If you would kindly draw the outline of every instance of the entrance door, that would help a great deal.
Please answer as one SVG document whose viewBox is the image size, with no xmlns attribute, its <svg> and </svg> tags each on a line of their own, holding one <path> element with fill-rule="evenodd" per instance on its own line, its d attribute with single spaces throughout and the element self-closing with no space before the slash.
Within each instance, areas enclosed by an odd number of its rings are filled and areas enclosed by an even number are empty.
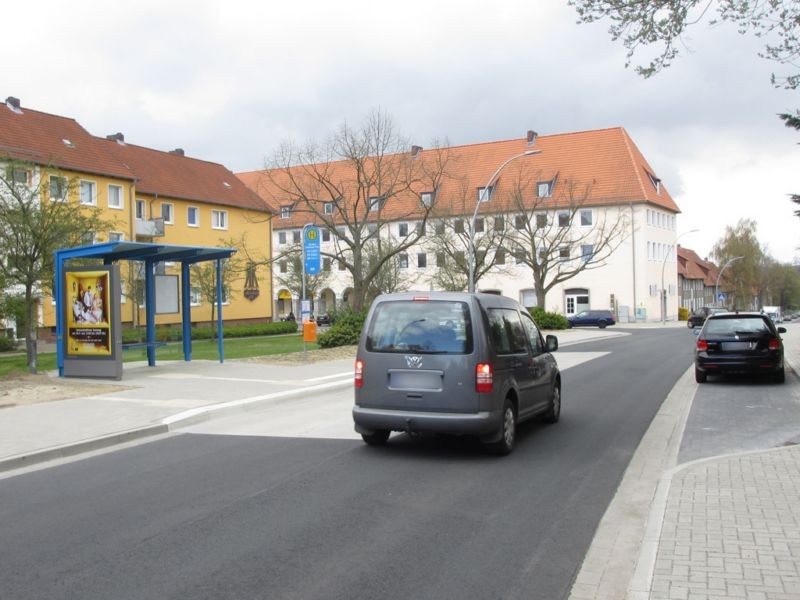
<svg viewBox="0 0 800 600">
<path fill-rule="evenodd" d="M 565 291 L 565 315 L 569 317 L 590 308 L 590 301 L 588 289 L 570 289 Z"/>
</svg>

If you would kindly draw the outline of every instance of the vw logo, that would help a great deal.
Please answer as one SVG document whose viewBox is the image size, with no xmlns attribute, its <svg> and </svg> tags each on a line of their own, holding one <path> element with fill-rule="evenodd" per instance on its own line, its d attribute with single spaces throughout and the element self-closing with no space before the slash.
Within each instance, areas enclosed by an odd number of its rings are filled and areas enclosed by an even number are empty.
<svg viewBox="0 0 800 600">
<path fill-rule="evenodd" d="M 417 355 L 405 355 L 405 359 L 409 368 L 421 368 L 422 364 L 422 357 Z"/>
</svg>

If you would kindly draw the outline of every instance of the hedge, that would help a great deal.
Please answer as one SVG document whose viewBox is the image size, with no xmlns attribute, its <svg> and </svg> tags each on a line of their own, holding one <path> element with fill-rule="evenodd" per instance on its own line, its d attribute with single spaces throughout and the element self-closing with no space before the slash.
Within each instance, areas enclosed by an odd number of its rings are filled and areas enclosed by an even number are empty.
<svg viewBox="0 0 800 600">
<path fill-rule="evenodd" d="M 298 329 L 296 322 L 280 322 L 244 325 L 223 325 L 223 337 L 228 338 L 263 336 L 297 333 Z M 182 327 L 156 327 L 156 341 L 182 341 Z M 125 328 L 122 332 L 122 343 L 132 343 L 140 341 L 147 335 L 144 329 Z M 193 340 L 213 339 L 213 331 L 210 326 L 192 327 L 191 336 Z"/>
<path fill-rule="evenodd" d="M 533 318 L 539 328 L 543 329 L 554 330 L 567 329 L 569 325 L 566 317 L 558 313 L 552 312 L 548 312 L 544 309 L 539 307 L 526 308 Z"/>
</svg>

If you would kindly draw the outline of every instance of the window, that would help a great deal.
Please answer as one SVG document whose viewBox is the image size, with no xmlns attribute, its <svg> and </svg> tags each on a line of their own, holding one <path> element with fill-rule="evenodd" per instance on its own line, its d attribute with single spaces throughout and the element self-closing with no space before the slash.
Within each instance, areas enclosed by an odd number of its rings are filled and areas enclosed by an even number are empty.
<svg viewBox="0 0 800 600">
<path fill-rule="evenodd" d="M 553 192 L 553 185 L 554 181 L 547 181 L 543 182 L 537 182 L 537 196 L 541 198 L 547 197 L 551 197 Z"/>
<path fill-rule="evenodd" d="M 647 172 L 647 174 L 653 186 L 657 193 L 659 196 L 661 192 L 660 188 L 661 180 L 659 179 L 649 172 Z"/>
<path fill-rule="evenodd" d="M 108 187 L 108 194 L 107 203 L 109 208 L 122 209 L 123 207 L 123 192 L 122 187 L 117 185 L 109 184 Z"/>
<path fill-rule="evenodd" d="M 329 242 L 331 238 L 331 231 L 328 229 L 322 229 L 321 233 L 323 242 Z"/>
<path fill-rule="evenodd" d="M 374 235 L 377 231 L 377 224 L 373 223 L 368 223 L 367 226 L 367 230 L 370 235 Z"/>
<path fill-rule="evenodd" d="M 417 231 L 419 236 L 421 237 L 426 235 L 426 224 L 423 220 L 417 224 Z"/>
<path fill-rule="evenodd" d="M 494 227 L 496 231 L 504 231 L 505 229 L 505 220 L 503 216 L 498 216 L 494 218 Z"/>
<path fill-rule="evenodd" d="M 583 262 L 587 262 L 592 258 L 593 254 L 593 244 L 585 244 L 581 246 L 581 257 Z"/>
<path fill-rule="evenodd" d="M 521 264 L 525 262 L 526 252 L 520 247 L 516 247 L 513 252 L 515 260 L 515 264 Z"/>
<path fill-rule="evenodd" d="M 296 231 L 292 231 L 292 235 L 293 243 L 297 244 L 301 242 L 301 231 L 297 230 Z"/>
<path fill-rule="evenodd" d="M 570 251 L 569 246 L 563 246 L 559 248 L 559 260 L 563 262 L 564 261 L 568 261 L 570 258 Z"/>
<path fill-rule="evenodd" d="M 82 247 L 83 246 L 91 245 L 95 244 L 95 233 L 90 231 L 82 234 L 80 238 Z"/>
<path fill-rule="evenodd" d="M 124 234 L 120 232 L 109 232 L 108 235 L 108 241 L 111 242 L 118 242 L 123 240 L 124 238 Z"/>
<path fill-rule="evenodd" d="M 20 168 L 10 168 L 9 170 L 10 172 L 8 176 L 11 181 L 15 184 L 20 185 L 28 185 L 30 181 L 30 173 L 28 170 Z"/>
<path fill-rule="evenodd" d="M 193 227 L 199 227 L 199 208 L 191 206 L 187 207 L 187 222 L 188 226 Z"/>
<path fill-rule="evenodd" d="M 382 203 L 383 198 L 378 196 L 379 197 L 369 197 L 369 211 L 374 212 L 379 211 L 382 207 L 383 201 Z"/>
<path fill-rule="evenodd" d="M 465 251 L 456 251 L 454 255 L 454 260 L 455 258 L 456 265 L 462 266 L 466 265 L 465 255 Z"/>
<path fill-rule="evenodd" d="M 570 222 L 570 216 L 568 212 L 559 212 L 558 215 L 558 225 L 563 228 L 569 226 Z"/>
<path fill-rule="evenodd" d="M 328 215 L 332 215 L 334 212 L 334 207 L 333 202 L 325 202 L 323 206 L 323 210 L 324 214 Z"/>
<path fill-rule="evenodd" d="M 217 210 L 212 210 L 212 229 L 217 229 L 226 230 L 228 227 L 228 215 L 227 211 Z"/>
<path fill-rule="evenodd" d="M 425 253 L 418 253 L 417 256 L 417 267 L 420 268 L 426 268 L 427 264 L 427 254 Z"/>
<path fill-rule="evenodd" d="M 409 258 L 407 253 L 400 253 L 399 256 L 399 268 L 404 269 L 408 268 L 408 258 Z"/>
<path fill-rule="evenodd" d="M 96 205 L 96 186 L 95 182 L 81 180 L 79 185 L 80 193 L 80 203 L 84 205 Z"/>
<path fill-rule="evenodd" d="M 406 223 L 400 223 L 398 227 L 399 236 L 402 237 L 407 237 L 408 235 L 408 224 Z"/>
<path fill-rule="evenodd" d="M 323 259 L 323 271 L 328 272 L 332 271 L 331 270 L 331 259 L 327 257 Z"/>
<path fill-rule="evenodd" d="M 338 270 L 340 271 L 344 271 L 346 270 L 346 266 L 344 261 L 340 260 L 338 262 Z"/>
<path fill-rule="evenodd" d="M 146 204 L 144 200 L 136 199 L 136 211 L 135 215 L 137 220 L 144 220 L 146 217 Z"/>
<path fill-rule="evenodd" d="M 547 227 L 547 215 L 545 214 L 537 214 L 535 218 L 536 218 L 536 228 L 539 229 L 543 229 Z"/>
<path fill-rule="evenodd" d="M 482 218 L 477 218 L 475 222 L 475 231 L 476 233 L 480 233 L 484 232 L 484 219 Z"/>
<path fill-rule="evenodd" d="M 291 215 L 291 207 L 289 206 L 281 206 L 281 214 L 280 212 L 281 219 L 289 219 Z"/>
<path fill-rule="evenodd" d="M 438 252 L 440 253 L 436 253 L 436 266 L 440 268 L 446 267 L 445 266 L 446 262 L 445 258 L 445 254 L 442 252 Z"/>
<path fill-rule="evenodd" d="M 165 224 L 174 224 L 174 206 L 169 203 L 162 203 L 161 206 L 161 214 Z"/>
<path fill-rule="evenodd" d="M 592 210 L 588 209 L 580 210 L 580 222 L 581 226 L 591 226 L 593 223 L 593 217 Z"/>
<path fill-rule="evenodd" d="M 279 272 L 283 274 L 287 273 L 288 271 L 288 264 L 286 260 L 284 260 L 279 262 Z"/>
<path fill-rule="evenodd" d="M 439 221 L 435 223 L 434 230 L 436 235 L 440 235 L 444 234 L 445 230 L 445 224 L 443 221 Z"/>
<path fill-rule="evenodd" d="M 278 242 L 281 246 L 282 245 L 286 244 L 286 233 L 285 231 L 281 231 L 279 232 L 278 233 Z"/>
<path fill-rule="evenodd" d="M 429 208 L 433 205 L 434 197 L 434 192 L 424 192 L 420 194 L 420 201 L 423 206 Z"/>
<path fill-rule="evenodd" d="M 454 221 L 454 231 L 457 233 L 464 233 L 465 229 L 464 228 L 464 220 L 462 219 L 458 219 Z"/>
<path fill-rule="evenodd" d="M 495 352 L 500 355 L 527 352 L 527 347 L 526 334 L 524 330 L 518 314 L 516 310 L 504 309 L 489 309 L 488 312 L 490 338 Z"/>
<path fill-rule="evenodd" d="M 66 201 L 67 183 L 66 178 L 61 176 L 50 176 L 49 181 L 49 193 L 51 201 Z"/>
<path fill-rule="evenodd" d="M 495 253 L 495 261 L 494 259 L 495 264 L 500 265 L 504 265 L 505 263 L 505 250 L 501 248 L 498 248 Z"/>
<path fill-rule="evenodd" d="M 480 187 L 477 189 L 478 201 L 481 202 L 490 201 L 493 196 L 494 186 L 487 187 Z"/>
<path fill-rule="evenodd" d="M 190 287 L 190 304 L 193 306 L 199 306 L 202 302 L 201 293 L 200 288 L 196 287 Z"/>
<path fill-rule="evenodd" d="M 345 227 L 337 227 L 336 229 L 338 237 L 342 239 L 346 239 L 347 237 L 347 231 Z"/>
<path fill-rule="evenodd" d="M 525 216 L 521 215 L 516 215 L 514 219 L 514 225 L 517 230 L 521 230 L 525 228 Z"/>
</svg>

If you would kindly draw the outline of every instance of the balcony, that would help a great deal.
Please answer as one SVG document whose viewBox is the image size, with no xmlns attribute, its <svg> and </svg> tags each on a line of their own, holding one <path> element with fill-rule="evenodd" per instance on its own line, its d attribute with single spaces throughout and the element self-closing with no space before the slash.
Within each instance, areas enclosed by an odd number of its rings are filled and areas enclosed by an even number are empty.
<svg viewBox="0 0 800 600">
<path fill-rule="evenodd" d="M 151 238 L 164 236 L 164 218 L 154 218 L 156 219 L 144 220 L 137 219 L 136 222 L 135 232 L 137 237 L 146 237 Z"/>
</svg>

